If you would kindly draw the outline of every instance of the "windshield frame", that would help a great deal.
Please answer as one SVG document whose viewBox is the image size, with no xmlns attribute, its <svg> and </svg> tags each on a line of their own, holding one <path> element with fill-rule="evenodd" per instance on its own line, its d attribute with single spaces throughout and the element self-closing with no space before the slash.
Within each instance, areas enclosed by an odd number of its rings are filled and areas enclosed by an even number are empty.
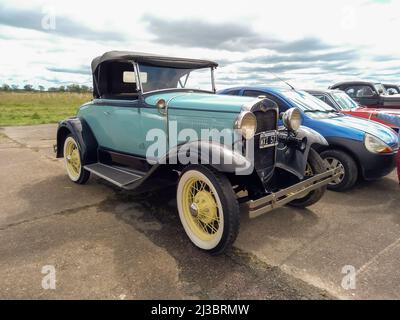
<svg viewBox="0 0 400 320">
<path fill-rule="evenodd" d="M 215 80 L 214 70 L 217 68 L 213 66 L 211 67 L 200 68 L 190 69 L 193 70 L 188 73 L 189 76 L 191 72 L 195 70 L 203 70 L 210 69 L 211 91 L 209 90 L 200 89 L 192 88 L 177 88 L 179 87 L 171 88 L 166 88 L 147 91 L 143 91 L 143 85 L 141 81 L 140 74 L 140 67 L 139 63 L 135 62 L 133 64 L 136 76 L 138 88 L 138 92 L 141 94 L 147 94 L 162 91 L 176 91 L 174 90 L 183 91 L 192 91 L 208 93 L 216 93 L 216 89 Z M 163 68 L 162 66 L 154 66 L 152 67 Z"/>
</svg>

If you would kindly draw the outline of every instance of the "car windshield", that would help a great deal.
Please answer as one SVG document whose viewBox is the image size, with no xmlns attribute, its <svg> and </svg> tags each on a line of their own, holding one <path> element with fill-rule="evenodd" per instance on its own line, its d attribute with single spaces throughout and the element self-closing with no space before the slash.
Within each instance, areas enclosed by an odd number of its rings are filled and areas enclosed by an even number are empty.
<svg viewBox="0 0 400 320">
<path fill-rule="evenodd" d="M 213 91 L 214 87 L 212 71 L 212 68 L 194 69 L 187 69 L 167 67 L 152 66 L 141 64 L 139 64 L 140 77 L 143 93 L 152 91 L 170 89 L 189 89 L 198 90 Z"/>
<path fill-rule="evenodd" d="M 332 98 L 334 99 L 336 103 L 340 106 L 340 109 L 344 110 L 348 110 L 359 107 L 358 106 L 358 103 L 356 102 L 352 99 L 344 92 L 337 93 L 335 92 L 336 93 L 331 93 Z"/>
<path fill-rule="evenodd" d="M 284 96 L 294 104 L 298 108 L 305 112 L 321 112 L 326 113 L 335 112 L 337 111 L 324 102 L 317 98 L 303 91 L 296 91 L 292 90 L 283 92 Z"/>
</svg>

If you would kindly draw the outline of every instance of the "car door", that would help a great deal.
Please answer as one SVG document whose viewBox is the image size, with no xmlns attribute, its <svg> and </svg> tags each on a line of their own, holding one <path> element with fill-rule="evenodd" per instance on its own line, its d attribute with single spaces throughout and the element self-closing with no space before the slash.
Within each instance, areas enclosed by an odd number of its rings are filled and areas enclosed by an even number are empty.
<svg viewBox="0 0 400 320">
<path fill-rule="evenodd" d="M 100 99 L 102 100 L 95 109 L 95 117 L 96 121 L 90 121 L 91 128 L 95 123 L 96 129 L 94 130 L 100 147 L 106 149 L 118 152 L 145 158 L 147 149 L 151 142 L 146 140 L 147 133 L 152 129 L 159 129 L 166 133 L 166 117 L 158 112 L 155 106 L 150 106 L 141 100 L 114 100 Z"/>
<path fill-rule="evenodd" d="M 139 101 L 135 100 L 131 101 L 119 100 L 99 99 L 96 103 L 92 117 L 87 117 L 90 125 L 95 133 L 96 138 L 101 148 L 123 153 L 134 154 L 134 155 L 139 154 L 140 148 L 139 149 L 140 115 L 140 108 Z"/>
</svg>

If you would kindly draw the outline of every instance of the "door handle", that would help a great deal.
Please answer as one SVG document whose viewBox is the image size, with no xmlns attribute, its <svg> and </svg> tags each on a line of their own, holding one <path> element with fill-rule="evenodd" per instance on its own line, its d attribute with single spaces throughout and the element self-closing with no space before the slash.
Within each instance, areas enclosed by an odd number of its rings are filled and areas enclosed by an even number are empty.
<svg viewBox="0 0 400 320">
<path fill-rule="evenodd" d="M 107 116 L 110 116 L 112 114 L 108 111 L 104 111 L 103 114 Z"/>
</svg>

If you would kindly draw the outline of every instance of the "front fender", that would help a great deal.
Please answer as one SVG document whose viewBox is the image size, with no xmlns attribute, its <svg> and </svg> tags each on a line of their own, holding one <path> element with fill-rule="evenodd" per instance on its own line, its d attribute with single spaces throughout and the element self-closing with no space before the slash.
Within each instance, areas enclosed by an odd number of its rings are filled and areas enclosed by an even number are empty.
<svg viewBox="0 0 400 320">
<path fill-rule="evenodd" d="M 301 180 L 304 178 L 304 174 L 307 163 L 309 151 L 312 146 L 327 146 L 329 145 L 326 139 L 320 134 L 314 130 L 305 126 L 301 126 L 297 132 L 296 137 L 300 139 L 307 138 L 307 142 L 305 150 L 301 151 L 295 148 L 290 148 L 284 145 L 279 144 L 277 148 L 277 157 L 276 166 L 289 172 L 297 176 Z"/>
<path fill-rule="evenodd" d="M 78 144 L 80 151 L 82 159 L 81 160 L 83 165 L 93 163 L 97 161 L 97 150 L 98 146 L 97 141 L 94 136 L 88 124 L 83 119 L 76 117 L 72 117 L 64 120 L 60 122 L 57 131 L 57 158 L 63 157 L 63 150 L 64 142 L 66 138 L 69 134 L 72 134 Z"/>
<path fill-rule="evenodd" d="M 182 165 L 197 164 L 209 165 L 219 171 L 226 173 L 234 173 L 237 175 L 250 175 L 254 169 L 253 162 L 240 153 L 220 143 L 211 141 L 193 141 L 175 147 L 170 150 L 167 155 L 157 161 L 160 164 L 178 164 Z"/>
<path fill-rule="evenodd" d="M 308 127 L 302 126 L 301 126 L 297 132 L 297 136 L 300 138 L 307 137 L 308 142 L 310 146 L 315 145 L 313 144 L 320 146 L 328 146 L 329 144 L 327 141 L 321 134 L 314 130 Z"/>
</svg>

